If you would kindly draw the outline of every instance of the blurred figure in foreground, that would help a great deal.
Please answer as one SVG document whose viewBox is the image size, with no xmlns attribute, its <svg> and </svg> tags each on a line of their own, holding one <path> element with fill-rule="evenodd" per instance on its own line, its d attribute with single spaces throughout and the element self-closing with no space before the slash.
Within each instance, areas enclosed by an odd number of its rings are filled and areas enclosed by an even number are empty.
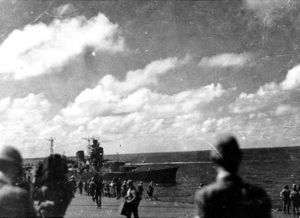
<svg viewBox="0 0 300 218">
<path fill-rule="evenodd" d="M 22 176 L 22 167 L 23 161 L 19 151 L 14 148 L 10 146 L 5 146 L 0 149 L 0 213 L 1 217 L 36 217 L 36 213 L 33 206 L 33 202 L 29 194 L 25 189 L 18 187 L 14 186 L 18 179 L 18 178 Z"/>
<path fill-rule="evenodd" d="M 284 214 L 290 214 L 290 201 L 291 203 L 290 196 L 290 192 L 289 187 L 287 184 L 280 193 L 280 196 L 282 200 L 283 206 L 283 210 Z"/>
<path fill-rule="evenodd" d="M 67 174 L 68 171 L 66 158 L 58 154 L 54 154 L 45 159 L 38 167 L 35 177 L 36 197 L 37 202 L 38 200 L 38 210 L 40 217 L 63 217 L 73 197 L 73 189 L 72 184 L 68 181 Z"/>
<path fill-rule="evenodd" d="M 271 218 L 271 201 L 263 189 L 254 186 L 246 183 L 238 176 L 238 171 L 240 163 L 242 159 L 242 153 L 235 137 L 228 135 L 222 135 L 219 139 L 214 150 L 211 151 L 211 156 L 212 162 L 216 165 L 217 177 L 214 183 L 206 186 L 197 192 L 195 197 L 196 211 L 196 218 Z"/>
</svg>

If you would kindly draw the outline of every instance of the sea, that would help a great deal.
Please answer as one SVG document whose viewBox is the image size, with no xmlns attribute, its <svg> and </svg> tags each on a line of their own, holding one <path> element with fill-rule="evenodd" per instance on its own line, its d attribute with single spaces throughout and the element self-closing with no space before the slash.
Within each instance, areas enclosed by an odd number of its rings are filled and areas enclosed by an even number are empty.
<svg viewBox="0 0 300 218">
<path fill-rule="evenodd" d="M 209 151 L 192 151 L 190 152 L 155 153 L 135 154 L 111 155 L 106 156 L 108 159 L 124 161 L 131 164 L 135 164 L 143 166 L 151 165 L 151 169 L 154 166 L 179 166 L 177 173 L 175 185 L 169 185 L 155 184 L 155 194 L 158 199 L 162 201 L 192 203 L 194 202 L 194 196 L 201 183 L 208 184 L 214 181 L 216 176 L 215 167 L 209 160 Z M 263 148 L 243 149 L 243 160 L 240 169 L 240 174 L 244 181 L 251 183 L 264 188 L 272 200 L 273 208 L 279 208 L 281 204 L 279 194 L 284 185 L 290 185 L 295 184 L 300 185 L 300 147 L 281 147 L 279 148 Z M 145 184 L 145 189 L 147 184 Z"/>
<path fill-rule="evenodd" d="M 146 166 L 150 165 L 153 170 L 156 167 L 178 166 L 179 168 L 177 172 L 175 185 L 171 185 L 155 184 L 155 194 L 158 200 L 162 201 L 186 203 L 193 203 L 195 193 L 201 183 L 208 184 L 214 181 L 216 176 L 214 165 L 210 162 L 209 157 L 210 151 L 188 151 L 184 152 L 169 152 L 134 154 L 105 155 L 103 158 L 118 161 L 123 161 L 128 164 Z M 300 185 L 300 146 L 294 147 L 260 148 L 243 149 L 243 160 L 240 169 L 240 174 L 244 181 L 251 183 L 264 188 L 272 200 L 273 209 L 281 206 L 279 193 L 285 185 L 293 186 L 292 184 Z M 42 159 L 36 158 L 34 159 L 26 159 L 24 163 L 35 163 Z M 145 190 L 147 185 L 145 182 L 144 186 Z M 69 158 L 77 159 L 74 156 Z"/>
</svg>

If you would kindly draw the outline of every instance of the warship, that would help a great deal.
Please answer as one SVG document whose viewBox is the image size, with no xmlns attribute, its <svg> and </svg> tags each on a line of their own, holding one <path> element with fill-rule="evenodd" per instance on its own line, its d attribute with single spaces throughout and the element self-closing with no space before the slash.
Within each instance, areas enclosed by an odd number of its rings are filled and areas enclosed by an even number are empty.
<svg viewBox="0 0 300 218">
<path fill-rule="evenodd" d="M 151 182 L 163 184 L 176 184 L 176 174 L 179 167 L 176 166 L 172 167 L 162 167 L 158 165 L 157 166 L 153 165 L 149 166 L 127 163 L 120 161 L 116 161 L 104 159 L 104 149 L 100 145 L 99 139 L 94 138 L 88 138 L 88 149 L 90 156 L 85 159 L 84 151 L 77 151 L 76 155 L 78 168 L 81 174 L 91 173 L 96 174 L 101 176 L 103 180 L 112 180 L 115 178 L 119 178 L 123 180 L 127 180 L 130 179 L 134 181 L 138 181 Z M 90 146 L 90 141 L 92 142 Z"/>
</svg>

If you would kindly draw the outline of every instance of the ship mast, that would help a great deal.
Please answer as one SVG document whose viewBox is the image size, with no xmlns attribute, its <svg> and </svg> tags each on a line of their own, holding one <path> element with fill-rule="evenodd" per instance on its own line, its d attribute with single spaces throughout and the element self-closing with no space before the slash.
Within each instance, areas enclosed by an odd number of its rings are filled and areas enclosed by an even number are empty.
<svg viewBox="0 0 300 218">
<path fill-rule="evenodd" d="M 54 152 L 53 148 L 54 146 L 54 140 L 51 136 L 50 139 L 46 139 L 49 141 L 50 141 L 50 154 L 51 156 Z"/>
</svg>

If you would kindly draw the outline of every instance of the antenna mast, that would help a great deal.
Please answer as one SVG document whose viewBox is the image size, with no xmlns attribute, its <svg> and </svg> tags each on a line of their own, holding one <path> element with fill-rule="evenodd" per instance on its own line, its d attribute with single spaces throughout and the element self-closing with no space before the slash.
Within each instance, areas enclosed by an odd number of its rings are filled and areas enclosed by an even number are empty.
<svg viewBox="0 0 300 218">
<path fill-rule="evenodd" d="M 54 144 L 54 140 L 51 136 L 51 138 L 46 140 L 50 141 L 50 155 L 51 155 L 55 152 L 53 150 Z"/>
</svg>

